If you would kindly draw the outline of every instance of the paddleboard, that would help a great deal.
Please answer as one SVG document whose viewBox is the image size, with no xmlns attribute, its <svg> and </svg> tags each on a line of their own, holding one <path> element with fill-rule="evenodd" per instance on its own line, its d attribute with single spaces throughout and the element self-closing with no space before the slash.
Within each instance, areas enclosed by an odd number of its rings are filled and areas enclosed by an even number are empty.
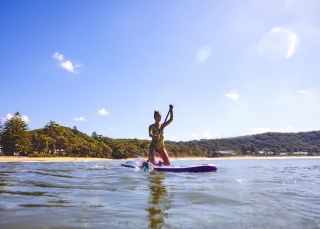
<svg viewBox="0 0 320 229">
<path fill-rule="evenodd" d="M 206 164 L 191 166 L 157 166 L 150 164 L 150 168 L 152 168 L 152 170 L 160 172 L 195 172 L 193 173 L 202 172 L 210 172 L 217 171 L 217 169 L 216 165 L 210 164 Z M 130 164 L 132 163 L 128 162 L 126 163 L 121 164 L 121 166 L 130 168 L 139 169 L 141 167 L 135 164 Z"/>
</svg>

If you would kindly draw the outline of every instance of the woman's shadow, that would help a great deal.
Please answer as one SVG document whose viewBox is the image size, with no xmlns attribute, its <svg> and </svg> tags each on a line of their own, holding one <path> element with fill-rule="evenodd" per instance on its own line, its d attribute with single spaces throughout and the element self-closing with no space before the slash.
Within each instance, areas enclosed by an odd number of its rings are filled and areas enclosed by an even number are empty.
<svg viewBox="0 0 320 229">
<path fill-rule="evenodd" d="M 149 198 L 149 208 L 145 209 L 148 211 L 149 224 L 150 228 L 156 228 L 158 229 L 163 227 L 165 223 L 165 219 L 169 217 L 168 210 L 170 209 L 171 205 L 171 199 L 169 195 L 168 194 L 165 184 L 164 185 L 165 174 L 156 172 L 151 172 L 149 176 L 149 189 L 150 193 Z"/>
</svg>

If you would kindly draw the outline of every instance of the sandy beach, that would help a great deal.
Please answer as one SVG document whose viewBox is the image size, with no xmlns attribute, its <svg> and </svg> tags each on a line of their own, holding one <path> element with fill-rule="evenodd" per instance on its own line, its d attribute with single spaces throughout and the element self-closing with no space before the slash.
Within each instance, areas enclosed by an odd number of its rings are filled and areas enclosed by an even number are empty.
<svg viewBox="0 0 320 229">
<path fill-rule="evenodd" d="M 74 157 L 34 157 L 16 156 L 1 156 L 0 158 L 0 162 L 81 162 L 100 161 L 109 161 L 113 159 L 99 158 L 94 158 Z"/>
<path fill-rule="evenodd" d="M 95 158 L 73 157 L 35 157 L 15 156 L 0 156 L 0 163 L 3 162 L 82 162 L 105 161 L 113 161 L 133 160 L 136 158 L 120 159 Z M 172 156 L 171 160 L 215 160 L 213 161 L 220 160 L 237 160 L 242 159 L 240 160 L 247 159 L 286 159 L 290 158 L 295 159 L 318 158 L 320 158 L 320 156 L 276 156 L 278 157 L 270 156 L 231 156 L 229 157 L 208 158 L 206 157 L 191 157 L 173 158 Z"/>
</svg>

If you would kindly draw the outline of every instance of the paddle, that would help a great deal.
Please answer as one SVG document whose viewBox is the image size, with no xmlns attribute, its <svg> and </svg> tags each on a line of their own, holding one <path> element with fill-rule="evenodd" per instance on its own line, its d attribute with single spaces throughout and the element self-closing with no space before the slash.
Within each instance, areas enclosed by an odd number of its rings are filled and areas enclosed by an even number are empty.
<svg viewBox="0 0 320 229">
<path fill-rule="evenodd" d="M 145 162 L 143 162 L 141 169 L 143 169 L 145 171 L 149 170 L 149 162 L 152 156 L 155 149 L 156 145 L 158 141 L 158 139 L 156 139 L 156 140 L 153 146 L 152 145 L 152 149 L 149 153 L 149 156 L 147 161 Z M 166 117 L 164 123 L 166 123 L 168 117 L 171 110 L 172 110 L 173 106 L 171 105 L 168 106 L 170 107 Z M 159 135 L 160 136 L 163 131 L 164 130 L 160 128 Z"/>
</svg>

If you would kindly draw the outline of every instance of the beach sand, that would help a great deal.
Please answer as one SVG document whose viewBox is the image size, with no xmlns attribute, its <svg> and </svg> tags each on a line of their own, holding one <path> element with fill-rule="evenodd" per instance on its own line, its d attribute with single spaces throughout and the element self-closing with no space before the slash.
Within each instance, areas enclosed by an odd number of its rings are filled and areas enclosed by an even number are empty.
<svg viewBox="0 0 320 229">
<path fill-rule="evenodd" d="M 109 161 L 113 159 L 99 158 L 94 158 L 74 157 L 35 157 L 15 156 L 0 156 L 0 162 L 81 162 L 100 161 Z"/>
<path fill-rule="evenodd" d="M 73 157 L 35 157 L 13 156 L 0 156 L 0 163 L 3 162 L 83 162 L 106 161 L 120 161 L 133 160 L 136 158 L 121 159 L 117 159 L 95 158 Z M 291 158 L 295 159 L 316 158 L 320 158 L 320 156 L 266 156 L 232 156 L 228 157 L 219 157 L 215 158 L 199 157 L 189 157 L 175 158 L 171 157 L 171 160 L 211 160 L 237 160 L 242 159 L 240 160 L 247 159 L 286 159 Z"/>
</svg>

